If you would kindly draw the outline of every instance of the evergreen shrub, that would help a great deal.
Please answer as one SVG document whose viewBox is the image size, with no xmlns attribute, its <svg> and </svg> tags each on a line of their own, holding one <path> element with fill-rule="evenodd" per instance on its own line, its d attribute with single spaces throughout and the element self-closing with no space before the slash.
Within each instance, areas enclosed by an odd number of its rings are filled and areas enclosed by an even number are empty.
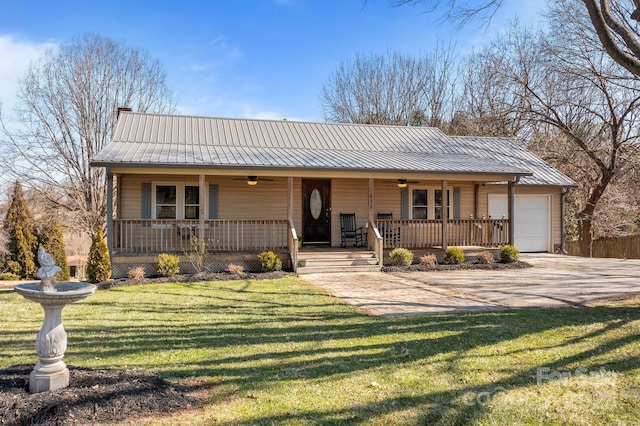
<svg viewBox="0 0 640 426">
<path fill-rule="evenodd" d="M 465 261 L 465 257 L 464 253 L 462 249 L 458 247 L 448 247 L 445 252 L 444 258 L 445 264 L 460 264 Z"/>
<path fill-rule="evenodd" d="M 397 247 L 392 250 L 389 254 L 392 264 L 398 266 L 408 266 L 412 264 L 414 256 L 412 252 L 405 248 Z"/>
<path fill-rule="evenodd" d="M 38 238 L 39 246 L 42 246 L 46 252 L 50 254 L 54 260 L 55 264 L 61 268 L 61 271 L 56 275 L 56 279 L 60 281 L 65 281 L 70 279 L 70 275 L 67 264 L 67 258 L 62 229 L 58 223 L 54 221 L 55 222 L 48 222 L 41 227 L 38 233 Z"/>
<path fill-rule="evenodd" d="M 519 251 L 512 245 L 506 245 L 501 247 L 500 252 L 500 258 L 502 263 L 513 263 L 519 261 Z"/>
<path fill-rule="evenodd" d="M 180 265 L 179 256 L 165 253 L 163 253 L 158 256 L 157 261 L 157 272 L 159 276 L 164 277 L 170 277 L 174 276 L 179 273 Z"/>
<path fill-rule="evenodd" d="M 87 276 L 89 281 L 94 283 L 107 281 L 111 276 L 112 271 L 108 249 L 104 239 L 104 235 L 102 226 L 98 226 L 89 252 L 87 267 Z"/>
<path fill-rule="evenodd" d="M 282 262 L 276 253 L 272 251 L 264 251 L 258 255 L 258 257 L 261 263 L 262 270 L 265 272 L 276 271 L 280 271 L 282 268 Z"/>
</svg>

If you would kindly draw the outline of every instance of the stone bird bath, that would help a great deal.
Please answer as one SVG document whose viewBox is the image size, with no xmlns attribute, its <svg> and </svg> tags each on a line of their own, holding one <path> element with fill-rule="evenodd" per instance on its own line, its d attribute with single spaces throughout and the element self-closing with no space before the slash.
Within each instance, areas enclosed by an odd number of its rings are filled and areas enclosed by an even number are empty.
<svg viewBox="0 0 640 426">
<path fill-rule="evenodd" d="M 41 283 L 27 283 L 14 286 L 14 290 L 27 299 L 41 304 L 44 310 L 44 321 L 36 339 L 36 350 L 38 361 L 30 376 L 29 385 L 29 393 L 35 393 L 65 388 L 69 385 L 69 371 L 62 360 L 67 346 L 67 336 L 62 323 L 62 311 L 65 305 L 82 300 L 94 293 L 97 287 L 92 284 L 81 282 L 64 282 L 56 283 L 56 273 L 61 270 L 53 261 L 50 255 L 40 246 L 38 253 L 38 259 L 41 266 L 38 271 L 37 276 L 41 279 Z"/>
</svg>

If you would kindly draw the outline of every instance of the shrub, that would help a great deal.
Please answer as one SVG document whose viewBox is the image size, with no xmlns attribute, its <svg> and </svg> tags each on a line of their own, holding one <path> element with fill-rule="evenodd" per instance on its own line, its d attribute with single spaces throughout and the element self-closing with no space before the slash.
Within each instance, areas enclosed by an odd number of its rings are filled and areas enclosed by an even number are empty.
<svg viewBox="0 0 640 426">
<path fill-rule="evenodd" d="M 137 267 L 133 268 L 128 269 L 128 279 L 134 281 L 140 281 L 144 279 L 145 277 L 145 271 L 143 267 Z"/>
<path fill-rule="evenodd" d="M 33 223 L 32 214 L 26 202 L 20 182 L 16 181 L 10 203 L 4 221 L 4 228 L 6 229 L 8 238 L 9 260 L 16 262 L 9 268 L 12 272 L 24 278 L 31 279 L 36 277 L 37 269 L 35 262 L 35 253 L 37 250 L 37 240 L 33 232 Z"/>
<path fill-rule="evenodd" d="M 437 264 L 437 258 L 436 254 L 432 253 L 430 253 L 424 255 L 420 257 L 420 264 L 423 265 L 432 266 Z"/>
<path fill-rule="evenodd" d="M 87 265 L 87 277 L 90 282 L 103 282 L 108 280 L 111 276 L 112 271 L 108 249 L 104 240 L 104 236 L 102 226 L 98 226 L 95 233 L 92 244 L 90 248 Z"/>
<path fill-rule="evenodd" d="M 163 253 L 158 256 L 157 261 L 157 272 L 159 276 L 164 277 L 171 277 L 179 273 L 180 267 L 179 262 L 179 256 Z"/>
<path fill-rule="evenodd" d="M 445 250 L 444 260 L 446 264 L 459 264 L 465 262 L 465 257 L 464 253 L 462 249 L 458 247 L 450 247 Z"/>
<path fill-rule="evenodd" d="M 196 237 L 191 237 L 188 248 L 184 250 L 184 254 L 188 257 L 191 263 L 198 273 L 201 273 L 205 271 L 206 261 L 206 256 L 209 249 L 209 246 L 206 240 L 202 239 L 202 240 Z"/>
<path fill-rule="evenodd" d="M 260 262 L 261 262 L 262 270 L 266 272 L 271 271 L 278 271 L 282 269 L 282 262 L 276 253 L 272 251 L 264 251 L 258 255 Z"/>
<path fill-rule="evenodd" d="M 389 256 L 393 265 L 402 266 L 408 266 L 412 264 L 414 256 L 412 252 L 407 249 L 398 247 L 392 250 L 389 254 Z"/>
<path fill-rule="evenodd" d="M 20 280 L 20 276 L 16 274 L 9 272 L 3 272 L 5 273 L 0 273 L 0 281 L 15 281 Z"/>
<path fill-rule="evenodd" d="M 495 262 L 495 258 L 493 254 L 489 251 L 482 251 L 482 252 L 478 254 L 477 259 L 478 263 L 483 264 L 490 264 Z"/>
<path fill-rule="evenodd" d="M 20 273 L 22 269 L 20 264 L 16 261 L 14 261 L 10 260 L 6 262 L 6 269 L 7 267 L 9 273 L 20 276 Z"/>
<path fill-rule="evenodd" d="M 514 246 L 510 245 L 506 245 L 500 248 L 500 258 L 502 263 L 511 263 L 515 262 L 519 260 L 519 252 Z"/>
<path fill-rule="evenodd" d="M 243 266 L 235 264 L 229 264 L 227 267 L 227 271 L 232 274 L 237 276 L 241 276 L 244 275 L 245 271 Z"/>
<path fill-rule="evenodd" d="M 63 232 L 59 224 L 56 221 L 44 223 L 40 228 L 37 235 L 39 244 L 44 248 L 46 252 L 50 254 L 54 260 L 55 264 L 61 268 L 61 271 L 57 273 L 56 278 L 57 280 L 62 281 L 69 280 L 70 278 L 69 270 L 67 264 L 67 256 L 65 248 Z"/>
</svg>

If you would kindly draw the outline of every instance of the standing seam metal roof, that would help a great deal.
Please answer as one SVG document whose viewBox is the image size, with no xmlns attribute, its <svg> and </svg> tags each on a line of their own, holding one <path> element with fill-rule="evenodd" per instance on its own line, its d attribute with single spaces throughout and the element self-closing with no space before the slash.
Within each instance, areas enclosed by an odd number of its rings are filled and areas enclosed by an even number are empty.
<svg viewBox="0 0 640 426">
<path fill-rule="evenodd" d="M 521 182 L 525 184 L 569 186 L 574 182 L 509 138 L 450 137 L 436 128 L 369 125 L 199 117 L 121 112 L 112 141 L 91 160 L 94 166 L 120 166 L 233 167 L 257 167 L 280 168 L 300 167 L 376 171 L 523 175 Z"/>
</svg>

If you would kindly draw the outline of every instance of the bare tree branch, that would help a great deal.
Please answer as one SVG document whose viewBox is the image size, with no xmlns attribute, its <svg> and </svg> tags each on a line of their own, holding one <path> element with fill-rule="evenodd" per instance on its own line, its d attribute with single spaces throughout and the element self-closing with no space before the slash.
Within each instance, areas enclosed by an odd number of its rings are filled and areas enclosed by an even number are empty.
<svg viewBox="0 0 640 426">
<path fill-rule="evenodd" d="M 166 85 L 165 73 L 158 62 L 150 58 L 143 52 L 94 34 L 85 34 L 62 45 L 57 51 L 49 50 L 40 61 L 33 63 L 19 85 L 17 114 L 19 127 L 9 126 L 0 116 L 1 132 L 4 138 L 0 161 L 7 173 L 23 182 L 26 187 L 38 189 L 52 206 L 66 209 L 74 219 L 73 228 L 91 233 L 106 219 L 106 190 L 104 170 L 90 167 L 90 159 L 110 141 L 119 106 L 128 106 L 138 111 L 171 112 L 174 107 L 172 96 Z"/>
</svg>

